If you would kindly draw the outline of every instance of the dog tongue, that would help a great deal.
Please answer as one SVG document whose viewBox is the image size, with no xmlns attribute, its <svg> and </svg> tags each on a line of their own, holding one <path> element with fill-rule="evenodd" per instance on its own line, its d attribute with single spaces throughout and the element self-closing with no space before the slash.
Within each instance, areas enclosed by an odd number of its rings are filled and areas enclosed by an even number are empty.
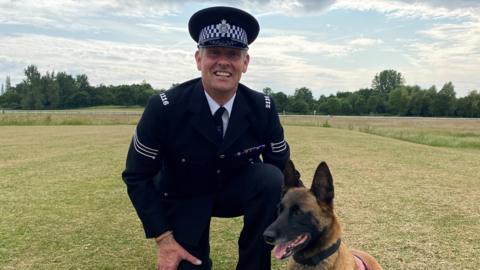
<svg viewBox="0 0 480 270">
<path fill-rule="evenodd" d="M 288 242 L 286 243 L 282 243 L 276 246 L 275 246 L 274 250 L 274 254 L 276 258 L 280 260 L 284 258 L 282 257 L 285 255 L 288 244 Z"/>
</svg>

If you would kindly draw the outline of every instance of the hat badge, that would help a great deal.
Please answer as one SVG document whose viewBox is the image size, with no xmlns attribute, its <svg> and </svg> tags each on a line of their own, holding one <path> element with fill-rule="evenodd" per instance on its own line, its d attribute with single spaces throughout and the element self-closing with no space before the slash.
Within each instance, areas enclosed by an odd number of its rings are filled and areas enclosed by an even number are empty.
<svg viewBox="0 0 480 270">
<path fill-rule="evenodd" d="M 229 32 L 230 28 L 230 25 L 225 21 L 227 20 L 223 19 L 220 24 L 217 25 L 217 28 L 221 34 L 225 34 Z"/>
</svg>

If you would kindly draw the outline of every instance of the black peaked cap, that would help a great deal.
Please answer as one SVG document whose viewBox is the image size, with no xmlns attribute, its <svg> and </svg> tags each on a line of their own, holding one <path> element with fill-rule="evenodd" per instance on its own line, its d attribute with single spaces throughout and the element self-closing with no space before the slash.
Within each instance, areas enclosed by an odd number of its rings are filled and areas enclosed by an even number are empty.
<svg viewBox="0 0 480 270">
<path fill-rule="evenodd" d="M 207 26 L 221 23 L 222 20 L 226 20 L 230 24 L 243 28 L 247 35 L 248 44 L 250 44 L 257 38 L 259 31 L 259 25 L 257 20 L 250 14 L 242 10 L 236 8 L 223 6 L 219 6 L 215 7 L 211 7 L 200 10 L 193 14 L 188 23 L 189 32 L 192 38 L 198 43 L 201 30 Z"/>
</svg>

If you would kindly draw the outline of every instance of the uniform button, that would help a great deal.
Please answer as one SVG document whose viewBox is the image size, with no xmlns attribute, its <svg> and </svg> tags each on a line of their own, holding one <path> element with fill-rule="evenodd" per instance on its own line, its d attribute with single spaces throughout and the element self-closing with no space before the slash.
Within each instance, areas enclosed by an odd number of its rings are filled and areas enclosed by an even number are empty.
<svg viewBox="0 0 480 270">
<path fill-rule="evenodd" d="M 221 159 L 225 158 L 225 156 L 226 155 L 222 154 L 218 157 Z"/>
<path fill-rule="evenodd" d="M 186 161 L 185 157 L 184 159 L 183 157 L 181 160 L 182 163 L 185 163 Z"/>
<path fill-rule="evenodd" d="M 221 170 L 219 169 L 215 172 L 218 174 L 222 173 L 221 172 Z"/>
</svg>

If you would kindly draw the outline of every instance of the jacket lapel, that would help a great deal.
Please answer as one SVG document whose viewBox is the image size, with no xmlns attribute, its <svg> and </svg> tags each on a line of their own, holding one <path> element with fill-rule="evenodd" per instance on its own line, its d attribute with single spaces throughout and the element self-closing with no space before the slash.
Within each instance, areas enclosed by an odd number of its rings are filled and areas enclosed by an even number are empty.
<svg viewBox="0 0 480 270">
<path fill-rule="evenodd" d="M 219 150 L 220 154 L 222 152 L 233 144 L 237 138 L 241 136 L 244 132 L 250 125 L 250 123 L 247 116 L 250 111 L 248 104 L 245 99 L 242 92 L 239 87 L 237 91 L 228 125 L 223 141 Z"/>
<path fill-rule="evenodd" d="M 193 127 L 203 136 L 208 140 L 214 144 L 218 146 L 218 142 L 216 138 L 215 129 L 213 118 L 205 96 L 201 80 L 200 80 L 194 88 L 192 93 L 190 97 L 189 105 L 189 109 L 193 114 L 190 120 Z"/>
</svg>

